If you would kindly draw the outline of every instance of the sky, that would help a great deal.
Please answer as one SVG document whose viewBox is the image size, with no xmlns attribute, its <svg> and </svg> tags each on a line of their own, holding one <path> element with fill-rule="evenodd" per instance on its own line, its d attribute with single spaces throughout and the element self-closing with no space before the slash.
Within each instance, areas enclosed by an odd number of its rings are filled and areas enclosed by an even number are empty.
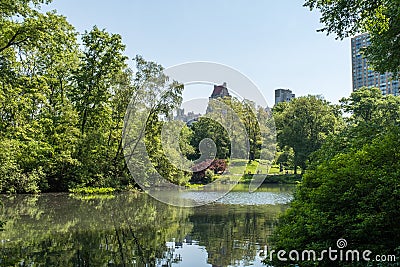
<svg viewBox="0 0 400 267">
<path fill-rule="evenodd" d="M 323 95 L 326 100 L 336 104 L 343 97 L 348 97 L 351 92 L 351 57 L 350 40 L 335 40 L 334 36 L 328 36 L 324 33 L 317 32 L 323 25 L 319 23 L 320 14 L 302 6 L 303 0 L 281 0 L 277 1 L 267 0 L 204 0 L 200 1 L 178 0 L 163 1 L 159 0 L 117 0 L 113 1 L 99 0 L 55 0 L 50 5 L 42 10 L 56 9 L 58 13 L 66 16 L 69 22 L 81 33 L 91 29 L 95 25 L 112 33 L 117 33 L 121 35 L 126 46 L 126 55 L 132 59 L 135 55 L 140 54 L 147 60 L 155 61 L 167 68 L 182 63 L 196 61 L 204 61 L 220 63 L 234 68 L 250 78 L 263 94 L 269 106 L 274 105 L 274 90 L 278 88 L 289 88 L 298 96 L 309 95 Z M 212 87 L 203 86 L 199 88 L 187 86 L 184 93 L 184 99 L 188 100 L 200 97 L 208 97 L 212 91 Z M 129 64 L 134 66 L 134 62 L 130 60 Z"/>
</svg>

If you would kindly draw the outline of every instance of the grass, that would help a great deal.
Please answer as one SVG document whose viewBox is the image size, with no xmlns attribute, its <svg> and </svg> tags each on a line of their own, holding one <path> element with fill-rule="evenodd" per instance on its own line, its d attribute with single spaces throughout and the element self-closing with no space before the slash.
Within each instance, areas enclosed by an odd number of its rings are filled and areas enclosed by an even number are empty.
<svg viewBox="0 0 400 267">
<path fill-rule="evenodd" d="M 300 182 L 301 182 L 301 175 L 287 174 L 281 174 L 279 175 L 267 175 L 263 183 L 266 184 L 296 184 Z M 252 175 L 244 175 L 240 181 L 240 183 L 249 183 L 252 181 L 253 177 Z"/>
<path fill-rule="evenodd" d="M 268 162 L 251 161 L 250 163 L 246 160 L 235 160 L 228 165 L 230 165 L 229 170 L 231 174 L 243 174 L 240 180 L 240 183 L 250 183 L 253 178 L 253 174 L 268 174 L 265 179 L 263 183 L 279 184 L 277 183 L 288 184 L 293 184 L 297 183 L 301 181 L 301 175 L 294 175 L 294 170 L 285 170 L 281 173 L 279 165 L 273 165 L 268 168 Z M 235 180 L 234 178 L 230 178 L 229 174 L 222 176 L 226 179 Z M 218 175 L 216 178 L 220 178 Z"/>
<path fill-rule="evenodd" d="M 289 169 L 290 170 L 284 170 L 284 172 L 280 172 L 280 168 L 279 165 L 271 165 L 269 168 L 269 164 L 268 162 L 258 161 L 259 160 L 249 162 L 246 160 L 233 160 L 229 165 L 229 169 L 231 173 L 236 174 L 258 174 L 256 173 L 265 174 L 294 174 L 294 171 Z M 244 173 L 240 171 L 244 170 L 243 169 L 246 165 Z"/>
<path fill-rule="evenodd" d="M 233 160 L 233 161 L 229 163 L 229 171 L 234 174 L 255 174 L 259 171 L 260 173 L 264 173 L 264 174 L 268 172 L 268 163 L 266 162 L 260 161 L 262 162 L 256 161 L 251 161 L 250 163 L 246 160 Z"/>
<path fill-rule="evenodd" d="M 187 187 L 189 189 L 197 189 L 195 190 L 203 189 L 204 185 L 205 184 L 188 184 L 184 187 Z"/>
<path fill-rule="evenodd" d="M 72 197 L 72 198 L 84 201 L 99 200 L 107 200 L 115 198 L 115 195 L 109 194 L 75 194 L 73 193 L 69 195 Z"/>
<path fill-rule="evenodd" d="M 278 165 L 275 165 L 271 166 L 271 167 L 269 171 L 269 174 L 278 174 L 280 173 L 280 169 Z"/>
<path fill-rule="evenodd" d="M 112 194 L 115 190 L 114 188 L 106 187 L 108 188 L 100 187 L 101 188 L 93 187 L 84 187 L 80 188 L 72 189 L 69 190 L 71 193 L 84 195 L 97 194 Z"/>
</svg>

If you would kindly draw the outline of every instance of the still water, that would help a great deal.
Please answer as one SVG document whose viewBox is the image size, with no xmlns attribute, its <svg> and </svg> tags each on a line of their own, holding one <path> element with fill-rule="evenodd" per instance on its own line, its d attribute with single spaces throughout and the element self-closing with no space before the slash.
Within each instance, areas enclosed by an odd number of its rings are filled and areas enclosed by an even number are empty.
<svg viewBox="0 0 400 267">
<path fill-rule="evenodd" d="M 268 243 L 269 237 L 278 217 L 287 207 L 286 203 L 291 201 L 293 186 L 263 186 L 256 193 L 248 193 L 243 188 L 239 188 L 212 204 L 194 208 L 180 208 L 169 206 L 155 200 L 143 193 L 123 193 L 110 196 L 95 196 L 79 197 L 66 194 L 57 194 L 1 196 L 0 200 L 3 204 L 0 220 L 6 221 L 4 231 L 0 232 L 0 266 L 185 266 L 191 267 L 214 266 L 263 266 L 259 256 L 260 252 Z M 208 197 L 200 192 L 194 192 L 184 197 Z"/>
</svg>

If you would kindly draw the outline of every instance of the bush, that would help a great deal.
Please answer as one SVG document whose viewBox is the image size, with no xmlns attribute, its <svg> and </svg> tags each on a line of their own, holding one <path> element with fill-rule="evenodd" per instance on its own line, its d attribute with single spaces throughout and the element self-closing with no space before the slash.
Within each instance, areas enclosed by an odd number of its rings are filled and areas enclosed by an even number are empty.
<svg viewBox="0 0 400 267">
<path fill-rule="evenodd" d="M 192 183 L 199 183 L 206 184 L 212 182 L 214 179 L 214 175 L 223 173 L 226 169 L 227 168 L 227 164 L 225 160 L 221 159 L 216 159 L 214 160 L 204 161 L 192 167 L 193 173 L 192 177 L 190 181 Z"/>
<path fill-rule="evenodd" d="M 39 184 L 42 179 L 44 179 L 44 174 L 41 167 L 34 168 L 30 171 L 22 170 L 19 159 L 21 154 L 23 154 L 21 149 L 22 143 L 16 140 L 10 140 L 6 139 L 0 142 L 0 162 L 3 162 L 0 166 L 0 193 L 36 193 L 40 192 L 39 188 Z"/>
<path fill-rule="evenodd" d="M 213 182 L 214 180 L 215 175 L 213 170 L 208 169 L 205 171 L 205 175 L 203 181 L 206 184 Z"/>
<path fill-rule="evenodd" d="M 290 208 L 287 210 L 274 234 L 274 249 L 287 251 L 296 250 L 308 250 L 321 251 L 330 247 L 335 247 L 336 241 L 340 238 L 346 239 L 349 245 L 349 249 L 356 249 L 360 251 L 370 250 L 376 255 L 394 255 L 400 239 L 400 225 L 397 220 L 400 216 L 400 193 L 398 189 L 400 174 L 400 155 L 398 151 L 398 140 L 400 140 L 400 129 L 395 129 L 391 132 L 387 132 L 375 138 L 360 149 L 352 149 L 346 152 L 339 153 L 329 160 L 323 162 L 305 174 L 303 180 L 296 193 Z M 319 262 L 319 266 L 331 266 L 332 262 L 327 259 L 323 262 Z M 355 266 L 350 262 L 341 262 L 336 266 Z M 273 262 L 273 266 L 287 266 L 277 260 Z M 315 266 L 310 262 L 302 262 L 302 266 Z"/>
</svg>

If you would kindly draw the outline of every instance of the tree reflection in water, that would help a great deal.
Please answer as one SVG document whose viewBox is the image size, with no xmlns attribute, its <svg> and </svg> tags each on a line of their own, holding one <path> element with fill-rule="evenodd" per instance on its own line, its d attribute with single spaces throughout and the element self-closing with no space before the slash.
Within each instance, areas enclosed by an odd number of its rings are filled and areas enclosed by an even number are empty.
<svg viewBox="0 0 400 267">
<path fill-rule="evenodd" d="M 0 266 L 171 266 L 178 262 L 183 266 L 247 266 L 254 262 L 258 250 L 267 244 L 267 239 L 277 220 L 277 215 L 285 209 L 286 205 L 228 205 L 221 203 L 195 208 L 179 208 L 166 205 L 143 194 L 123 193 L 114 196 L 79 198 L 69 196 L 65 194 L 47 194 L 36 196 L 18 195 L 1 197 L 4 207 L 0 220 L 6 221 L 4 231 L 0 232 Z"/>
</svg>

